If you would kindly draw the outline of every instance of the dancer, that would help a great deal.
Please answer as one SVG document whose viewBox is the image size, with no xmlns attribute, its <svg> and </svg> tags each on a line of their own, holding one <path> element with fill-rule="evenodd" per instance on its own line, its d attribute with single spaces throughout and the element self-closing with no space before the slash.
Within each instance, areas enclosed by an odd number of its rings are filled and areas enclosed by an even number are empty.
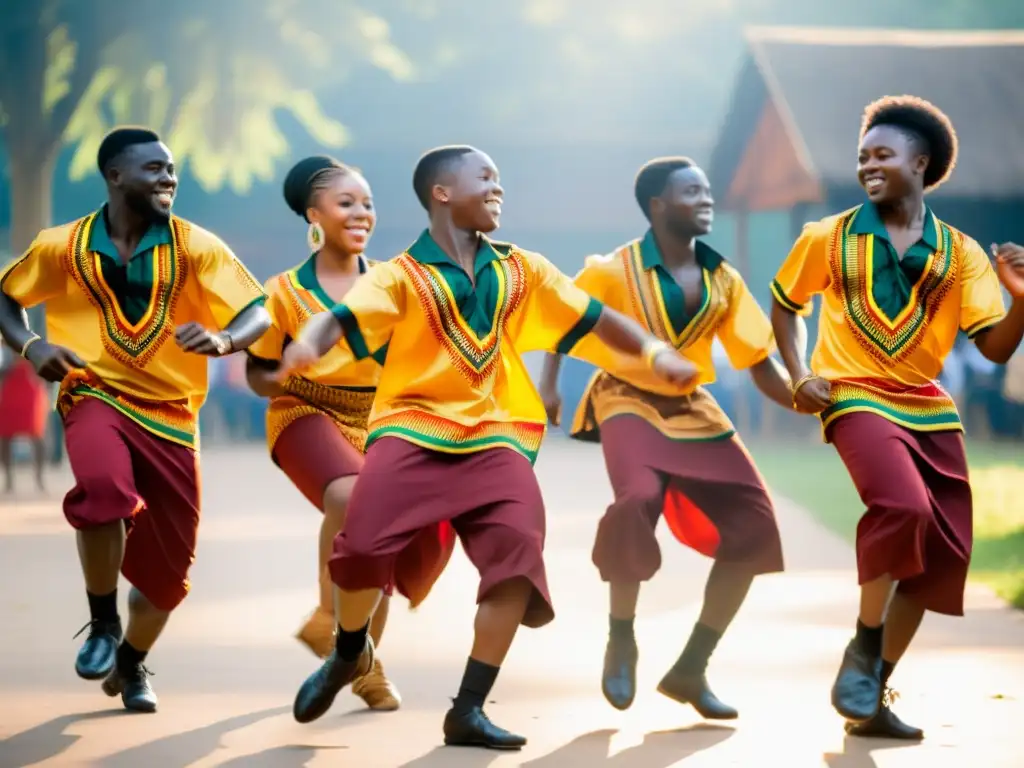
<svg viewBox="0 0 1024 768">
<path fill-rule="evenodd" d="M 957 155 L 957 137 L 949 120 L 935 105 L 911 96 L 881 98 L 864 109 L 856 174 L 869 199 L 855 208 L 807 225 L 773 281 L 773 324 L 783 358 L 793 381 L 793 407 L 820 415 L 825 441 L 834 444 L 867 510 L 856 527 L 860 604 L 855 637 L 848 645 L 832 691 L 832 704 L 846 720 L 849 734 L 917 740 L 924 732 L 902 722 L 889 708 L 888 680 L 915 635 L 925 610 L 961 616 L 972 544 L 972 501 L 961 424 L 954 402 L 936 380 L 960 330 L 969 335 L 987 359 L 1004 364 L 1018 347 L 1024 330 L 1024 249 L 1009 243 L 994 248 L 997 270 L 974 240 L 935 217 L 923 198 L 950 177 Z M 803 319 L 815 294 L 823 295 L 818 337 L 809 368 L 805 362 L 806 339 Z M 1013 307 L 1006 313 L 999 282 L 1013 295 Z"/>
<path fill-rule="evenodd" d="M 329 310 L 373 264 L 363 254 L 377 220 L 369 185 L 360 173 L 330 158 L 318 156 L 302 160 L 289 171 L 284 184 L 284 196 L 289 208 L 309 223 L 309 244 L 312 254 L 302 265 L 274 277 L 265 285 L 273 327 L 249 348 L 248 380 L 254 392 L 270 399 L 267 417 L 267 440 L 272 459 L 300 491 L 323 515 L 319 539 L 319 604 L 297 636 L 320 658 L 329 656 L 334 647 L 335 628 L 334 591 L 327 565 L 335 536 L 342 528 L 352 489 L 362 464 L 367 422 L 384 356 L 369 358 L 350 367 L 338 367 L 337 353 L 329 353 L 315 369 L 279 384 L 276 371 L 284 348 L 312 315 Z M 400 695 L 385 676 L 380 660 L 375 658 L 373 670 L 353 682 L 353 691 L 373 710 L 396 710 L 400 705 Z M 387 593 L 376 608 L 370 630 L 375 647 L 379 647 L 388 615 L 389 597 Z"/>
<path fill-rule="evenodd" d="M 707 581 L 701 614 L 680 657 L 658 685 L 659 692 L 680 703 L 689 703 L 706 719 L 732 719 L 739 713 L 718 699 L 708 686 L 705 671 L 712 653 L 743 602 L 755 575 L 783 569 L 782 551 L 772 505 L 763 482 L 726 415 L 702 385 L 715 380 L 711 346 L 717 336 L 736 369 L 748 369 L 757 388 L 788 409 L 791 398 L 788 378 L 771 356 L 774 343 L 769 319 L 757 304 L 738 272 L 700 238 L 712 231 L 713 201 L 705 173 L 685 157 L 652 160 L 637 173 L 635 198 L 651 226 L 645 236 L 621 247 L 609 256 L 590 257 L 575 284 L 607 306 L 629 315 L 695 363 L 700 375 L 691 387 L 673 387 L 642 371 L 621 376 L 599 371 L 591 378 L 569 430 L 575 439 L 601 442 L 615 499 L 599 523 L 592 559 L 610 590 L 610 627 L 602 680 L 603 695 L 614 708 L 625 710 L 634 702 L 638 653 L 633 623 L 641 582 L 651 579 L 662 563 L 654 528 L 662 515 L 679 542 L 715 559 Z M 542 376 L 541 395 L 552 423 L 559 424 L 561 402 L 556 388 L 561 355 L 548 354 Z M 597 358 L 599 341 L 588 337 L 573 353 Z"/>
<path fill-rule="evenodd" d="M 332 311 L 313 317 L 283 353 L 282 376 L 311 366 L 336 344 L 338 359 L 361 360 L 388 344 L 388 352 L 370 419 L 366 460 L 354 488 L 343 533 L 336 539 L 330 574 L 342 592 L 336 648 L 324 665 L 301 686 L 293 710 L 298 721 L 309 722 L 326 712 L 339 690 L 373 664 L 373 645 L 367 636 L 368 624 L 382 590 L 391 580 L 415 604 L 423 599 L 450 556 L 453 529 L 481 576 L 473 646 L 458 695 L 444 721 L 445 744 L 518 750 L 527 740 L 491 723 L 482 709 L 519 625 L 538 628 L 554 618 L 543 563 L 544 506 L 532 466 L 546 428 L 543 407 L 520 356 L 524 351 L 558 348 L 568 351 L 591 331 L 627 356 L 642 357 L 660 377 L 683 384 L 695 375 L 693 366 L 620 314 L 602 308 L 543 257 L 485 237 L 498 227 L 503 193 L 493 160 L 470 146 L 433 149 L 419 160 L 412 184 L 430 219 L 429 228 L 401 255 L 370 270 Z"/>
<path fill-rule="evenodd" d="M 4 492 L 10 495 L 14 490 L 14 471 L 12 449 L 13 440 L 25 438 L 31 442 L 33 466 L 37 490 L 43 494 L 46 490 L 44 472 L 46 444 L 46 430 L 50 413 L 47 385 L 35 372 L 31 364 L 18 356 L 18 352 L 0 343 L 0 352 L 4 357 L 0 370 L 0 462 L 3 466 L 4 476 Z"/>
<path fill-rule="evenodd" d="M 64 421 L 68 457 L 76 484 L 64 499 L 64 514 L 76 532 L 90 611 L 89 634 L 76 659 L 76 672 L 84 679 L 103 679 L 103 690 L 112 697 L 121 694 L 126 709 L 151 712 L 158 706 L 144 662 L 170 615 L 188 592 L 200 510 L 196 421 L 207 387 L 207 358 L 245 349 L 270 326 L 260 285 L 221 241 L 207 231 L 170 214 L 178 182 L 171 153 L 154 132 L 139 128 L 120 128 L 106 136 L 98 150 L 98 166 L 107 186 L 107 201 L 101 209 L 77 221 L 41 231 L 25 254 L 0 272 L 0 330 L 6 342 L 28 359 L 45 380 L 61 383 L 57 404 Z M 46 341 L 30 329 L 23 309 L 45 303 L 48 335 Z M 123 633 L 117 602 L 118 571 L 131 583 L 128 626 Z"/>
</svg>

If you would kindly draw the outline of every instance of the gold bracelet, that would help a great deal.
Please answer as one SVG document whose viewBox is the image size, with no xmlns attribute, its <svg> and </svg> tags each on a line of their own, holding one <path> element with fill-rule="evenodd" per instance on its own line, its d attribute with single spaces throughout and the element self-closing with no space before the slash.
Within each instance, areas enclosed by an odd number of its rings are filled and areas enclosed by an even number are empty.
<svg viewBox="0 0 1024 768">
<path fill-rule="evenodd" d="M 792 399 L 792 404 L 794 409 L 797 409 L 796 396 L 799 390 L 808 382 L 813 379 L 819 377 L 813 373 L 809 373 L 802 377 L 791 387 Z"/>
<path fill-rule="evenodd" d="M 20 356 L 25 357 L 27 351 L 32 344 L 42 339 L 38 334 L 34 335 L 25 342 L 20 352 Z"/>
<path fill-rule="evenodd" d="M 654 369 L 654 362 L 657 356 L 662 352 L 670 349 L 669 345 L 665 342 L 659 339 L 649 339 L 643 344 L 641 353 L 644 361 L 648 368 Z"/>
</svg>

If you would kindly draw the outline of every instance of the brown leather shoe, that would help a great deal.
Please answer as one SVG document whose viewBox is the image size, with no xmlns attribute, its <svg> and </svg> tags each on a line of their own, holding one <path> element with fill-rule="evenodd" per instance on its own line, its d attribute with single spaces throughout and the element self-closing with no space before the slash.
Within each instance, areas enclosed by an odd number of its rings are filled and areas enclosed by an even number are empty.
<svg viewBox="0 0 1024 768">
<path fill-rule="evenodd" d="M 401 696 L 393 684 L 387 678 L 384 672 L 382 664 L 379 658 L 375 658 L 371 669 L 367 674 L 352 682 L 352 693 L 363 699 L 369 709 L 377 711 L 393 711 L 399 709 L 401 702 Z"/>
<path fill-rule="evenodd" d="M 309 617 L 303 626 L 296 635 L 296 638 L 312 651 L 318 658 L 326 659 L 334 649 L 337 624 L 333 613 L 325 611 L 319 606 Z"/>
</svg>

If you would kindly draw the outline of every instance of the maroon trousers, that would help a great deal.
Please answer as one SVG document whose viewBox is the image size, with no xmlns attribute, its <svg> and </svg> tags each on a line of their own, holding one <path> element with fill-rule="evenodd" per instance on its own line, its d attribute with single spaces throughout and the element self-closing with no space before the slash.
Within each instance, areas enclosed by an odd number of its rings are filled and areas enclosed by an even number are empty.
<svg viewBox="0 0 1024 768">
<path fill-rule="evenodd" d="M 345 529 L 337 538 L 331 564 L 332 580 L 345 591 L 387 587 L 393 577 L 395 587 L 415 605 L 423 601 L 448 562 L 456 534 L 481 577 L 478 601 L 497 585 L 512 578 L 524 577 L 533 585 L 533 594 L 522 623 L 530 627 L 543 626 L 554 618 L 544 567 L 545 512 L 539 486 L 529 460 L 509 448 L 493 448 L 463 455 L 433 451 L 393 436 L 372 442 L 351 497 Z"/>
<path fill-rule="evenodd" d="M 659 518 L 664 517 L 677 541 L 716 560 L 749 564 L 756 574 L 783 570 L 781 542 L 771 502 L 763 482 L 745 449 L 736 437 L 707 441 L 680 441 L 670 439 L 638 415 L 620 415 L 607 419 L 601 426 L 601 441 L 615 498 L 600 521 L 593 550 L 593 561 L 605 582 L 633 582 L 650 580 L 661 566 L 661 552 L 654 533 Z"/>
<path fill-rule="evenodd" d="M 122 567 L 123 576 L 160 610 L 171 611 L 184 599 L 190 589 L 189 570 L 194 560 L 200 515 L 200 481 L 197 455 L 193 450 L 156 436 L 101 400 L 87 396 L 69 410 L 64 420 L 66 448 L 75 483 L 64 499 L 64 515 L 75 529 L 85 529 L 124 520 L 128 531 Z"/>
<path fill-rule="evenodd" d="M 920 601 L 927 610 L 950 615 L 963 616 L 963 600 L 973 541 L 973 507 L 964 442 L 960 432 L 914 432 L 871 413 L 853 413 L 840 417 L 828 427 L 827 439 L 835 445 L 867 509 L 858 524 L 856 545 L 859 581 L 862 585 L 887 574 L 899 582 L 898 590 Z"/>
</svg>

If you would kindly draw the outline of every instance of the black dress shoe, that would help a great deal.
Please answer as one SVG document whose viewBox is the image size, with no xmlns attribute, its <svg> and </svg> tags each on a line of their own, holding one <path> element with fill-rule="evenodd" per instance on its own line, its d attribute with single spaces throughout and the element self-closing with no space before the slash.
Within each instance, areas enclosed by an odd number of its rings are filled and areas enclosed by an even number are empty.
<svg viewBox="0 0 1024 768">
<path fill-rule="evenodd" d="M 113 697 L 120 694 L 124 707 L 131 711 L 149 713 L 156 712 L 158 704 L 158 699 L 149 682 L 149 677 L 152 673 L 140 662 L 125 670 L 115 667 L 102 683 L 102 690 L 109 696 Z"/>
<path fill-rule="evenodd" d="M 709 687 L 705 675 L 687 674 L 670 669 L 659 684 L 657 690 L 668 698 L 683 704 L 690 704 L 704 719 L 719 720 L 735 719 L 739 716 L 737 710 L 719 700 Z"/>
<path fill-rule="evenodd" d="M 494 725 L 480 707 L 473 707 L 466 710 L 458 710 L 453 707 L 446 715 L 444 722 L 444 744 L 450 746 L 469 746 L 500 750 L 518 750 L 527 744 L 526 738 Z"/>
<path fill-rule="evenodd" d="M 627 710 L 634 701 L 636 690 L 636 669 L 638 658 L 638 651 L 635 641 L 609 638 L 605 653 L 602 680 L 602 691 L 609 704 L 619 710 Z"/>
<path fill-rule="evenodd" d="M 338 656 L 336 648 L 327 658 L 318 670 L 308 677 L 300 687 L 293 704 L 293 716 L 298 723 L 309 723 L 323 716 L 330 708 L 339 692 L 354 680 L 368 673 L 373 668 L 374 648 L 372 641 L 368 635 L 363 653 L 354 661 L 345 661 Z"/>
<path fill-rule="evenodd" d="M 88 629 L 89 633 L 77 656 L 75 665 L 76 673 L 82 678 L 88 680 L 100 680 L 106 677 L 114 667 L 117 648 L 121 641 L 123 634 L 120 621 L 108 621 L 92 620 L 75 635 L 76 638 Z"/>
<path fill-rule="evenodd" d="M 849 721 L 856 723 L 863 723 L 872 719 L 878 714 L 881 705 L 882 691 L 881 675 L 882 671 L 882 657 L 872 657 L 865 653 L 855 639 L 850 642 L 845 651 L 843 661 L 832 689 L 831 698 L 833 706 L 839 714 Z"/>
<path fill-rule="evenodd" d="M 886 690 L 883 696 L 878 713 L 871 719 L 862 723 L 846 722 L 845 729 L 847 735 L 871 738 L 884 738 L 914 741 L 921 741 L 924 737 L 923 730 L 904 723 L 890 708 L 892 702 L 897 698 L 898 694 L 894 691 Z"/>
</svg>

